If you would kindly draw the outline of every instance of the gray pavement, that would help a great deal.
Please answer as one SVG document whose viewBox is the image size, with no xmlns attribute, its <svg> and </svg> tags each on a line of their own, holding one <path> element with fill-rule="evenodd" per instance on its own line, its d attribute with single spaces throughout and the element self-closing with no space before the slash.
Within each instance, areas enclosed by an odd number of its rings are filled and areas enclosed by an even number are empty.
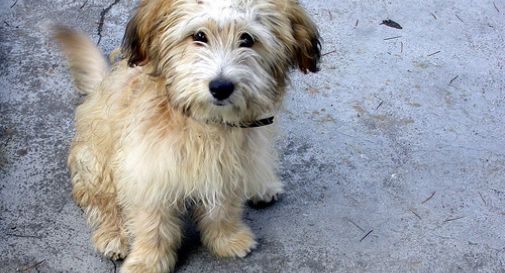
<svg viewBox="0 0 505 273">
<path fill-rule="evenodd" d="M 309 77 L 295 71 L 285 106 L 278 120 L 283 132 L 278 142 L 281 156 L 280 175 L 288 190 L 279 203 L 261 210 L 248 209 L 245 218 L 259 238 L 260 247 L 244 260 L 214 258 L 200 245 L 198 236 L 189 224 L 177 272 L 505 272 L 505 1 L 437 0 L 416 1 L 408 0 L 373 1 L 369 0 L 304 0 L 304 4 L 317 22 L 324 40 L 322 71 Z M 65 165 L 67 149 L 73 133 L 73 112 L 79 99 L 73 88 L 67 68 L 47 35 L 47 24 L 58 22 L 86 31 L 106 53 L 118 46 L 127 20 L 137 1 L 129 0 L 88 1 L 38 0 L 0 0 L 0 272 L 114 272 L 117 265 L 95 253 L 89 239 L 90 235 L 80 211 L 70 198 L 70 181 Z M 402 31 L 379 24 L 388 17 L 401 24 Z"/>
</svg>

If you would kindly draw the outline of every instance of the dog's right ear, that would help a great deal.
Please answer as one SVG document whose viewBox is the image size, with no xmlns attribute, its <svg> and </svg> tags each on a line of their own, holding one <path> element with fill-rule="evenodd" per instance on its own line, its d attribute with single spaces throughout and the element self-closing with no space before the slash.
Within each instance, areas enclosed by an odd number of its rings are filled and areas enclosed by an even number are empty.
<svg viewBox="0 0 505 273">
<path fill-rule="evenodd" d="M 122 42 L 122 52 L 128 60 L 128 65 L 131 66 L 139 65 L 140 66 L 144 65 L 150 61 L 155 53 L 156 48 L 151 45 L 157 32 L 158 22 L 163 11 L 166 11 L 172 0 L 143 0 L 138 7 L 132 19 L 128 22 Z"/>
<path fill-rule="evenodd" d="M 295 40 L 294 49 L 294 57 L 299 68 L 304 73 L 312 72 L 314 73 L 319 71 L 319 64 L 321 56 L 321 45 L 319 33 L 315 24 L 300 4 L 298 0 L 285 0 L 285 12 L 290 20 L 293 36 Z"/>
</svg>

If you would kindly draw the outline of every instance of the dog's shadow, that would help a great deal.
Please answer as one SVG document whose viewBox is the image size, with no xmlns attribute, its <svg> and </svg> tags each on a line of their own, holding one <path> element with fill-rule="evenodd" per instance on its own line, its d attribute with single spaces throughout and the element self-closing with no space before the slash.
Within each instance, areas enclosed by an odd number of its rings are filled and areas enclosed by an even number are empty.
<svg viewBox="0 0 505 273">
<path fill-rule="evenodd" d="M 182 242 L 181 246 L 178 251 L 178 257 L 177 262 L 175 268 L 175 272 L 186 264 L 191 255 L 193 255 L 198 252 L 199 249 L 201 249 L 202 245 L 200 238 L 200 234 L 195 224 L 189 217 L 185 217 L 185 220 L 183 226 L 183 235 Z"/>
</svg>

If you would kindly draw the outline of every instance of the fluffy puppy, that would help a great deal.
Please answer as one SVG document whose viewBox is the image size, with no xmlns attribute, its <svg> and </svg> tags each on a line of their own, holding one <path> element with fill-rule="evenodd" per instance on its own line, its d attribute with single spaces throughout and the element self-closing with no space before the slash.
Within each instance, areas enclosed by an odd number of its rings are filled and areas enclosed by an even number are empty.
<svg viewBox="0 0 505 273">
<path fill-rule="evenodd" d="M 304 73 L 317 71 L 320 57 L 320 43 L 317 28 L 296 0 L 143 0 L 127 26 L 122 46 L 124 59 L 110 66 L 96 47 L 81 34 L 60 27 L 56 35 L 70 64 L 77 88 L 86 97 L 76 111 L 76 134 L 71 147 L 68 161 L 73 187 L 73 198 L 83 209 L 93 232 L 93 241 L 98 250 L 113 259 L 126 258 L 120 272 L 168 272 L 174 269 L 176 253 L 181 241 L 181 215 L 189 201 L 194 209 L 192 214 L 201 234 L 202 243 L 213 253 L 222 257 L 244 257 L 256 246 L 254 235 L 241 219 L 244 201 L 249 200 L 270 202 L 282 191 L 282 185 L 276 176 L 276 154 L 273 149 L 273 130 L 270 117 L 279 107 L 283 98 L 290 68 L 297 67 Z"/>
</svg>

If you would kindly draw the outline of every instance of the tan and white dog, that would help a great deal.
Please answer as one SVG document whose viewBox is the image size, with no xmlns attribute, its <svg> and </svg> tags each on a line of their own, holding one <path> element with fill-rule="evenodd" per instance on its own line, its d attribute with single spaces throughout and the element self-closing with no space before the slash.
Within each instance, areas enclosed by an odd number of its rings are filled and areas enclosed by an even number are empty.
<svg viewBox="0 0 505 273">
<path fill-rule="evenodd" d="M 224 257 L 244 257 L 257 245 L 251 230 L 240 220 L 245 200 L 270 202 L 282 191 L 282 185 L 276 175 L 276 154 L 273 148 L 273 130 L 269 116 L 280 107 L 286 88 L 289 69 L 298 66 L 304 73 L 317 71 L 320 54 L 319 35 L 316 26 L 296 0 L 143 0 L 127 26 L 122 48 L 125 59 L 110 66 L 98 49 L 83 35 L 64 28 L 57 29 L 56 37 L 69 61 L 77 88 L 86 97 L 76 111 L 76 134 L 71 147 L 68 162 L 72 179 L 74 200 L 83 208 L 93 232 L 93 240 L 97 249 L 112 259 L 126 258 L 120 272 L 171 272 L 176 262 L 176 253 L 181 241 L 181 215 L 190 201 L 194 209 L 193 214 L 205 246 L 216 255 Z"/>
</svg>

